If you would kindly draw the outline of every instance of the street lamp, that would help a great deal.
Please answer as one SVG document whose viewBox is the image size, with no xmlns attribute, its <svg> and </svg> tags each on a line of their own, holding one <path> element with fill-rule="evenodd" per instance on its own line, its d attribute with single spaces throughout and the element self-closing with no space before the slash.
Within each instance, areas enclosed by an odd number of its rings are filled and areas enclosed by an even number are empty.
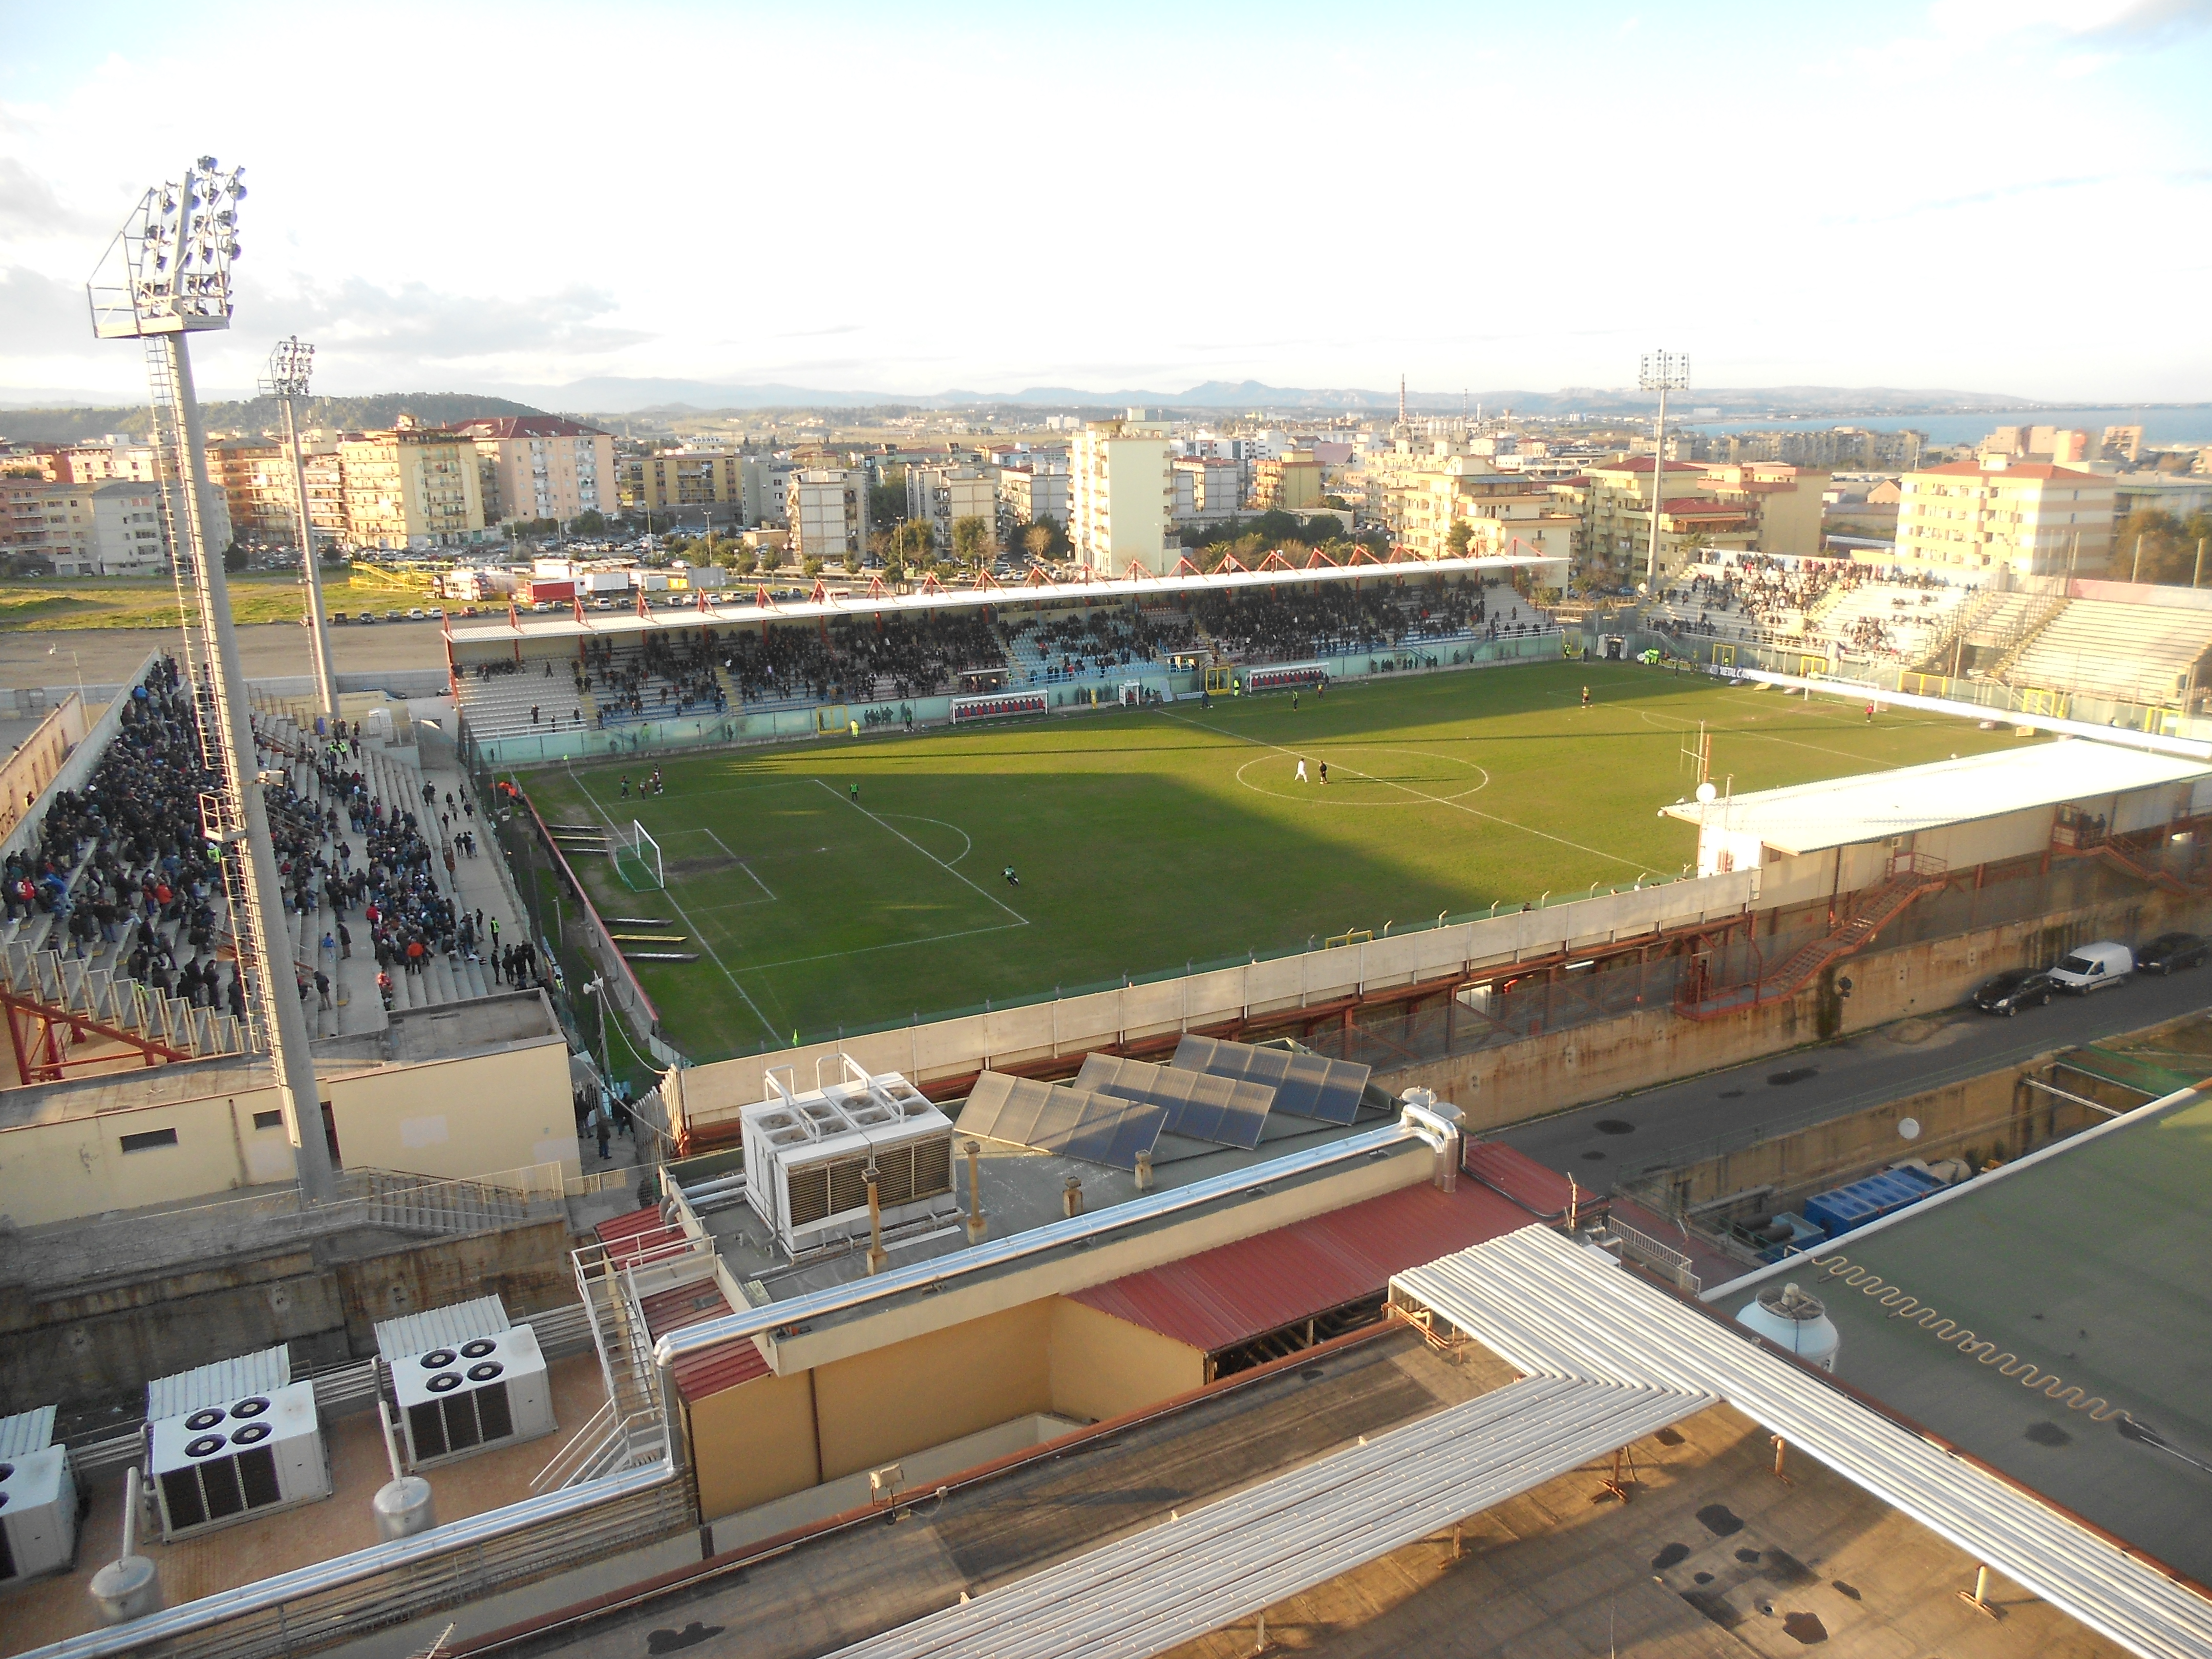
<svg viewBox="0 0 2212 1659">
<path fill-rule="evenodd" d="M 263 395 L 276 398 L 281 404 L 294 476 L 296 536 L 301 550 L 307 596 L 307 623 L 318 698 L 326 721 L 336 721 L 339 708 L 321 593 L 302 451 L 296 416 L 296 400 L 307 397 L 315 347 L 294 337 L 280 341 L 274 349 L 259 388 Z"/>
<path fill-rule="evenodd" d="M 1667 392 L 1688 387 L 1690 369 L 1687 355 L 1660 351 L 1644 354 L 1640 362 L 1639 384 L 1643 390 L 1657 392 L 1651 510 L 1645 589 L 1648 593 L 1656 590 L 1661 515 L 1663 503 L 1664 433 Z"/>
<path fill-rule="evenodd" d="M 607 1110 L 613 1096 L 611 1086 L 611 1048 L 608 1038 L 608 1014 L 605 996 L 605 982 L 604 975 L 596 975 L 581 988 L 585 994 L 594 999 L 599 1025 L 601 1109 L 611 1123 L 612 1115 Z"/>
</svg>

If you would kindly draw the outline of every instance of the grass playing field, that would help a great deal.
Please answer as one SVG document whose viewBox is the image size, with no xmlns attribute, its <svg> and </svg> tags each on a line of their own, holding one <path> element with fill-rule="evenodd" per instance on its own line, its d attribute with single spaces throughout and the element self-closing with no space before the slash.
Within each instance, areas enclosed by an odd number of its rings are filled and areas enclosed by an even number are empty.
<svg viewBox="0 0 2212 1659">
<path fill-rule="evenodd" d="M 1417 677 L 1288 696 L 774 749 L 542 769 L 522 781 L 549 824 L 643 824 L 664 850 L 665 893 L 632 893 L 604 857 L 583 860 L 580 872 L 603 915 L 668 917 L 702 958 L 691 964 L 637 964 L 670 1039 L 696 1059 L 1678 873 L 1694 858 L 1695 830 L 1656 810 L 1691 793 L 1694 776 L 1681 752 L 1709 723 L 1715 782 L 1740 792 L 1938 759 L 2017 741 L 1936 715 L 1862 710 L 1638 667 L 1567 664 Z M 664 767 L 666 793 L 651 800 L 620 798 L 623 775 Z"/>
</svg>

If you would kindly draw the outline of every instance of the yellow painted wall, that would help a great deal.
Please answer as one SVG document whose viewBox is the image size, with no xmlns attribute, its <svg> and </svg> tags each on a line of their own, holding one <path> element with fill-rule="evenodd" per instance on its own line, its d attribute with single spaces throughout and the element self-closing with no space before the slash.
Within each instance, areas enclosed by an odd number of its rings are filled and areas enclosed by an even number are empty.
<svg viewBox="0 0 2212 1659">
<path fill-rule="evenodd" d="M 825 1364 L 814 1372 L 823 1479 L 830 1480 L 896 1461 L 901 1455 L 981 1431 L 1023 1415 L 1054 1411 L 1049 1366 L 1050 1303 L 1037 1301 Z"/>
<path fill-rule="evenodd" d="M 714 1519 L 818 1484 L 814 1418 L 808 1374 L 790 1376 L 764 1376 L 689 1406 L 687 1414 L 702 1517 Z"/>
<path fill-rule="evenodd" d="M 1048 1335 L 1051 1410 L 1062 1416 L 1102 1421 L 1141 1409 L 1203 1386 L 1205 1356 L 1201 1351 L 1103 1313 L 1071 1298 L 1051 1298 Z"/>
<path fill-rule="evenodd" d="M 279 1109 L 273 1085 L 26 1124 L 0 1130 L 0 1219 L 23 1227 L 121 1209 L 216 1198 L 239 1188 L 293 1178 L 290 1146 L 282 1126 L 256 1129 L 254 1118 Z M 563 1044 L 555 1039 L 532 1048 L 413 1066 L 385 1067 L 320 1079 L 331 1103 L 344 1164 L 460 1179 L 558 1160 L 568 1176 L 580 1173 Z M 125 1152 L 122 1138 L 174 1128 L 178 1144 Z"/>
<path fill-rule="evenodd" d="M 559 1160 L 568 1176 L 580 1174 L 565 1046 L 556 1040 L 530 1048 L 403 1067 L 388 1067 L 325 1079 L 344 1164 L 446 1177 L 475 1176 Z"/>
</svg>

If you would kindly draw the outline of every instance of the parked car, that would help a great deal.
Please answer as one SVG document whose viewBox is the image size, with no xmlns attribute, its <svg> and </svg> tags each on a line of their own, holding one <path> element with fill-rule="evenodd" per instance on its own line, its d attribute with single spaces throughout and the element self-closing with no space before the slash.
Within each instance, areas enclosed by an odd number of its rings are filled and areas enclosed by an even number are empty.
<svg viewBox="0 0 2212 1659">
<path fill-rule="evenodd" d="M 406 620 L 428 620 L 428 613 L 424 609 L 418 607 L 409 609 L 406 614 Z"/>
<path fill-rule="evenodd" d="M 447 613 L 442 606 L 433 606 L 428 608 L 426 614 L 428 619 L 443 620 Z"/>
<path fill-rule="evenodd" d="M 2172 932 L 2157 936 L 2136 953 L 2136 965 L 2139 970 L 2164 975 L 2203 966 L 2212 956 L 2212 942 L 2201 936 L 2185 932 Z"/>
<path fill-rule="evenodd" d="M 396 609 L 392 609 L 384 613 L 384 620 L 396 622 L 404 619 L 403 612 Z"/>
<path fill-rule="evenodd" d="M 2063 958 L 2049 972 L 2058 988 L 2081 994 L 2122 982 L 2132 973 L 2136 962 L 2128 946 L 2109 939 L 2086 945 Z"/>
<path fill-rule="evenodd" d="M 2024 1006 L 2049 1005 L 2057 988 L 2049 970 L 2040 969 L 2019 969 L 1999 974 L 1973 991 L 1972 1004 L 1982 1012 L 2012 1017 Z"/>
<path fill-rule="evenodd" d="M 368 624 L 374 623 L 378 619 L 373 611 L 365 611 L 358 614 L 356 620 L 358 623 Z"/>
<path fill-rule="evenodd" d="M 327 619 L 329 625 L 342 625 L 349 620 L 344 612 L 331 613 Z"/>
</svg>

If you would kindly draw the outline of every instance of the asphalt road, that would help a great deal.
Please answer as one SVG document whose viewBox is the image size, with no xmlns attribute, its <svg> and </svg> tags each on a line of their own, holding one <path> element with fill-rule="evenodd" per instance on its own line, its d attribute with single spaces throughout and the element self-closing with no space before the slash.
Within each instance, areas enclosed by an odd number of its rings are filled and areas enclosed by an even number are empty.
<svg viewBox="0 0 2212 1659">
<path fill-rule="evenodd" d="M 2142 1029 L 2212 1006 L 2212 975 L 2200 969 L 2166 978 L 2138 975 L 2124 985 L 2084 998 L 2066 997 L 2008 1019 L 1961 1007 L 1904 1020 L 1844 1038 L 1559 1114 L 1502 1132 L 1496 1138 L 1591 1188 L 1604 1188 L 1787 1132 L 2027 1060 L 2040 1054 Z"/>
<path fill-rule="evenodd" d="M 163 629 L 0 630 L 0 687 L 69 687 L 79 678 L 88 686 L 118 684 L 154 647 L 174 648 L 176 630 Z M 349 674 L 397 670 L 442 669 L 445 662 L 441 630 L 435 621 L 343 624 L 329 629 L 336 672 Z M 244 671 L 253 680 L 309 675 L 309 648 L 303 623 L 264 623 L 237 628 Z"/>
</svg>

